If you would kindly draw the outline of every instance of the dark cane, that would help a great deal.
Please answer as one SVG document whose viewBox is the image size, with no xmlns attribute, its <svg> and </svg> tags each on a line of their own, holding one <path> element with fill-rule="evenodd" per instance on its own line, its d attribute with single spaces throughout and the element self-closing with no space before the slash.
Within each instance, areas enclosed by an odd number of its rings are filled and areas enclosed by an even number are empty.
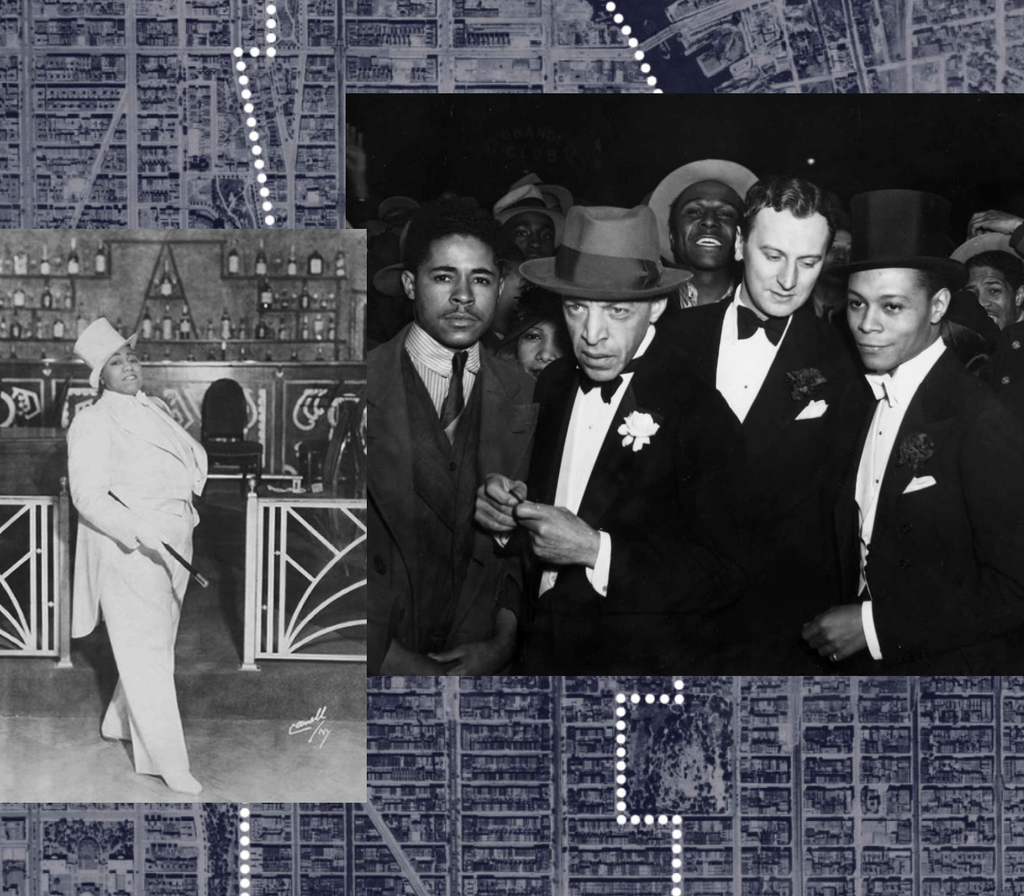
<svg viewBox="0 0 1024 896">
<path fill-rule="evenodd" d="M 192 578 L 204 589 L 208 587 L 209 583 L 207 579 L 203 576 L 173 548 L 164 541 L 163 545 L 170 555 L 180 563 L 189 573 Z M 111 491 L 107 491 L 111 497 L 125 508 L 130 510 L 126 504 Z"/>
</svg>

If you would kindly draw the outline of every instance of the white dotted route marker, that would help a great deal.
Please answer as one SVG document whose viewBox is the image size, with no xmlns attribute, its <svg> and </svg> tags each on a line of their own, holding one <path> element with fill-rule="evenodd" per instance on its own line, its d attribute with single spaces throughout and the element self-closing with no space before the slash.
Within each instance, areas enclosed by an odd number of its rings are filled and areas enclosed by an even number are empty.
<svg viewBox="0 0 1024 896">
<path fill-rule="evenodd" d="M 609 0 L 605 6 L 606 12 L 613 13 L 613 22 L 618 25 L 623 36 L 627 38 L 627 45 L 634 50 L 634 59 L 642 64 L 640 66 L 641 72 L 647 75 L 646 81 L 648 85 L 653 88 L 652 92 L 658 94 L 663 93 L 662 89 L 656 87 L 657 79 L 654 75 L 650 74 L 651 68 L 648 63 L 643 62 L 645 55 L 643 51 L 639 49 L 639 42 L 637 38 L 631 36 L 632 32 L 631 25 L 625 24 L 623 14 L 616 12 L 617 6 L 613 0 Z"/>
<path fill-rule="evenodd" d="M 682 692 L 685 686 L 682 678 L 674 678 L 673 683 L 673 694 L 664 693 L 659 695 L 649 693 L 645 695 L 618 693 L 615 697 L 615 803 L 617 824 L 623 826 L 628 823 L 634 825 L 667 826 L 670 820 L 667 815 L 627 815 L 627 766 L 628 716 L 629 710 L 642 704 L 682 705 L 685 699 Z M 672 883 L 671 896 L 681 896 L 682 864 L 682 817 L 674 814 L 671 818 L 672 830 Z"/>
<path fill-rule="evenodd" d="M 241 88 L 240 95 L 243 102 L 243 111 L 246 116 L 245 124 L 249 129 L 248 138 L 253 159 L 253 166 L 257 171 L 256 180 L 260 185 L 258 192 L 261 199 L 261 208 L 264 213 L 263 222 L 268 226 L 273 226 L 276 220 L 273 214 L 273 203 L 269 200 L 270 190 L 265 186 L 267 179 L 264 169 L 263 148 L 260 143 L 261 136 L 255 115 L 255 107 L 252 101 L 252 92 L 249 88 L 249 78 L 246 74 L 247 64 L 244 59 L 246 52 L 242 47 L 235 47 L 233 51 L 237 81 Z M 268 3 L 265 7 L 266 18 L 265 23 L 264 40 L 267 45 L 264 52 L 268 58 L 275 58 L 277 50 L 275 46 L 277 21 L 275 17 L 277 10 L 273 3 Z M 249 58 L 255 59 L 261 55 L 261 49 L 257 45 L 248 49 Z"/>
<path fill-rule="evenodd" d="M 242 804 L 239 812 L 240 850 L 239 857 L 240 861 L 239 872 L 240 876 L 239 885 L 243 894 L 247 893 L 250 886 L 250 867 L 248 863 L 250 856 L 248 849 L 250 842 L 248 834 L 250 827 L 249 819 L 250 811 L 246 804 Z"/>
</svg>

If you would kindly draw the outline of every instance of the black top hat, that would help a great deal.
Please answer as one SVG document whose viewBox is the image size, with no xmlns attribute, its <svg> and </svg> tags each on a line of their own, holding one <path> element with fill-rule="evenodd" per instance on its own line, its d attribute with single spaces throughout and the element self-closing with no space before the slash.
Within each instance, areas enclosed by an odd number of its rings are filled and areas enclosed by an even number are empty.
<svg viewBox="0 0 1024 896">
<path fill-rule="evenodd" d="M 855 195 L 851 201 L 852 221 L 852 245 L 849 263 L 831 268 L 832 273 L 844 276 L 860 271 L 884 268 L 912 268 L 935 272 L 949 277 L 951 289 L 959 289 L 967 281 L 967 271 L 962 263 L 948 257 L 954 246 L 947 233 L 951 204 L 936 194 L 907 190 L 878 190 Z"/>
</svg>

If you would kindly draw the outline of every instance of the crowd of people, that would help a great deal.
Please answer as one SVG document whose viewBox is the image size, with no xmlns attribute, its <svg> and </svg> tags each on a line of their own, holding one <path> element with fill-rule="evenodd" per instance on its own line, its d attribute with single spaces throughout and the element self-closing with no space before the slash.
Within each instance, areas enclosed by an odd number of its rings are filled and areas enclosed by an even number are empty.
<svg viewBox="0 0 1024 896">
<path fill-rule="evenodd" d="M 369 670 L 371 674 L 1002 674 L 1024 668 L 1024 263 L 1024 218 L 991 209 L 971 216 L 964 243 L 951 239 L 950 203 L 933 193 L 886 189 L 858 194 L 846 210 L 837 196 L 798 176 L 759 176 L 732 161 L 707 159 L 674 169 L 634 208 L 590 206 L 532 173 L 510 185 L 492 209 L 451 193 L 428 202 L 393 196 L 361 212 L 370 235 L 368 402 Z M 350 194 L 350 217 L 369 196 L 359 184 Z"/>
</svg>

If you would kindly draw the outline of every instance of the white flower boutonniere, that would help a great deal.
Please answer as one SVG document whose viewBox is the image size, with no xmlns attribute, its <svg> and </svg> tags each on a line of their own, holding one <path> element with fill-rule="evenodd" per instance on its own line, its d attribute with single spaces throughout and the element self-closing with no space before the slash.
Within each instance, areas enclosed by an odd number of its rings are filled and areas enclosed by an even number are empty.
<svg viewBox="0 0 1024 896">
<path fill-rule="evenodd" d="M 639 411 L 633 411 L 625 419 L 623 423 L 617 430 L 618 434 L 624 436 L 622 444 L 624 448 L 632 444 L 632 450 L 637 453 L 647 444 L 660 428 L 660 424 L 656 422 L 650 413 Z"/>
</svg>

